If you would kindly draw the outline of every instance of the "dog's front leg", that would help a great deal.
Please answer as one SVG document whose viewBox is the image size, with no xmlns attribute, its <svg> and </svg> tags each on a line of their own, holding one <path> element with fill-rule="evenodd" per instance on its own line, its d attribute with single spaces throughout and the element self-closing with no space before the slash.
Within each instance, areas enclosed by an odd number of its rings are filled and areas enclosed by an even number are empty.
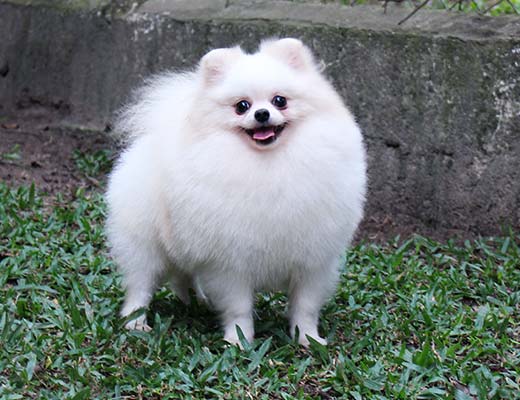
<svg viewBox="0 0 520 400">
<path fill-rule="evenodd" d="M 300 344 L 307 347 L 310 343 L 307 337 L 308 336 L 325 345 L 327 343 L 325 339 L 319 336 L 318 331 L 319 314 L 321 309 L 324 304 L 333 293 L 338 279 L 338 269 L 336 261 L 329 269 L 303 270 L 298 270 L 291 279 L 289 291 L 289 307 L 290 329 L 293 338 L 296 333 L 296 327 L 298 327 L 299 335 L 298 340 Z"/>
<path fill-rule="evenodd" d="M 249 343 L 254 339 L 253 308 L 253 289 L 249 281 L 239 273 L 232 274 L 228 272 L 218 271 L 213 270 L 210 274 L 205 274 L 198 280 L 205 295 L 220 314 L 224 331 L 224 340 L 232 344 L 236 344 L 242 347 L 237 331 L 238 326 Z"/>
</svg>

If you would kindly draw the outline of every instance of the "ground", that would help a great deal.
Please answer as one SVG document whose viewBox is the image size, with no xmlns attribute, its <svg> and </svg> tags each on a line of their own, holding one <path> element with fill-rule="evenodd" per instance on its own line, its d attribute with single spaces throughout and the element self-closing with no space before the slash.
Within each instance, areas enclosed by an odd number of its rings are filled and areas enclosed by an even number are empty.
<svg viewBox="0 0 520 400">
<path fill-rule="evenodd" d="M 52 127 L 45 124 L 16 122 L 9 121 L 0 124 L 0 179 L 10 186 L 29 185 L 33 182 L 37 188 L 51 195 L 61 192 L 65 194 L 81 186 L 95 186 L 100 184 L 92 177 L 88 177 L 79 173 L 74 157 L 75 152 L 90 153 L 103 149 L 114 149 L 115 147 L 106 134 L 102 134 L 98 132 Z"/>
<path fill-rule="evenodd" d="M 520 239 L 515 232 L 506 237 L 457 244 L 451 239 L 442 244 L 420 236 L 376 246 L 370 235 L 391 236 L 394 228 L 416 232 L 413 224 L 396 224 L 397 217 L 370 215 L 359 235 L 363 240 L 348 252 L 336 294 L 322 310 L 320 329 L 329 346 L 312 343 L 310 349 L 303 349 L 289 337 L 285 315 L 286 297 L 281 293 L 262 293 L 257 296 L 255 317 L 256 339 L 242 349 L 224 344 L 215 313 L 202 304 L 183 305 L 169 289 L 162 288 L 155 295 L 147 315 L 153 327 L 152 333 L 127 332 L 118 314 L 123 296 L 121 281 L 108 254 L 104 235 L 105 207 L 101 193 L 116 148 L 106 135 L 88 131 L 2 120 L 0 134 L 0 399 L 191 399 L 195 398 L 316 399 L 418 399 L 433 398 L 467 400 L 514 399 L 520 391 Z"/>
</svg>

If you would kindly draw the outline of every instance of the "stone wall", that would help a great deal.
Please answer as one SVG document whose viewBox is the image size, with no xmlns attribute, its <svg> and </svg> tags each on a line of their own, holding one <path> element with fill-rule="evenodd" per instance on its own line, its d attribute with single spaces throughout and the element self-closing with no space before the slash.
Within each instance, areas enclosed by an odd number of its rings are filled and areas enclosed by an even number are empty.
<svg viewBox="0 0 520 400">
<path fill-rule="evenodd" d="M 369 152 L 370 189 L 366 223 L 414 226 L 417 232 L 452 230 L 486 235 L 500 233 L 503 227 L 520 228 L 520 19 L 516 17 L 488 18 L 451 13 L 422 11 L 401 26 L 396 25 L 410 10 L 393 7 L 385 15 L 379 7 L 350 7 L 284 1 L 188 0 L 152 0 L 135 3 L 124 0 L 116 2 L 77 0 L 51 2 L 43 0 L 0 0 L 0 114 L 36 117 L 43 114 L 63 123 L 103 129 L 134 87 L 150 74 L 167 69 L 190 68 L 208 49 L 238 44 L 251 51 L 264 36 L 296 36 L 305 41 L 326 64 L 326 72 L 355 114 L 364 132 Z"/>
</svg>

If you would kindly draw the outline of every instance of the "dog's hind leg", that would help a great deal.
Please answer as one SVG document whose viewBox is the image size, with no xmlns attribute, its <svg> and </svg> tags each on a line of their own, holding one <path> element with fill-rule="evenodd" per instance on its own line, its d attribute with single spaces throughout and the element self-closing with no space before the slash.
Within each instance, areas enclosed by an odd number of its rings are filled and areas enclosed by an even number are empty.
<svg viewBox="0 0 520 400">
<path fill-rule="evenodd" d="M 124 304 L 121 310 L 121 316 L 126 317 L 138 310 L 149 306 L 151 300 L 164 272 L 165 258 L 158 246 L 151 242 L 138 242 L 134 240 L 123 244 L 120 240 L 113 250 L 123 276 L 123 282 L 126 292 Z M 126 323 L 125 328 L 130 329 L 148 331 L 152 330 L 147 323 L 145 314 L 144 314 Z"/>
</svg>

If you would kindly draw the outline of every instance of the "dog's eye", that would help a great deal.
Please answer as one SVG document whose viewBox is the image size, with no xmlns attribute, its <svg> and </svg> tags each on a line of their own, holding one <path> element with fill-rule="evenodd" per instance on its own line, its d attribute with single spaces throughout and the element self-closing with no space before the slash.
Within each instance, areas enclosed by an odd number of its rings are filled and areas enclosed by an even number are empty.
<svg viewBox="0 0 520 400">
<path fill-rule="evenodd" d="M 237 114 L 241 115 L 245 113 L 250 107 L 250 103 L 249 102 L 245 100 L 240 100 L 235 106 L 235 110 Z"/>
<path fill-rule="evenodd" d="M 285 97 L 276 95 L 278 96 L 276 96 L 273 97 L 272 102 L 273 105 L 278 108 L 281 109 L 285 108 L 287 105 L 287 100 Z"/>
</svg>

